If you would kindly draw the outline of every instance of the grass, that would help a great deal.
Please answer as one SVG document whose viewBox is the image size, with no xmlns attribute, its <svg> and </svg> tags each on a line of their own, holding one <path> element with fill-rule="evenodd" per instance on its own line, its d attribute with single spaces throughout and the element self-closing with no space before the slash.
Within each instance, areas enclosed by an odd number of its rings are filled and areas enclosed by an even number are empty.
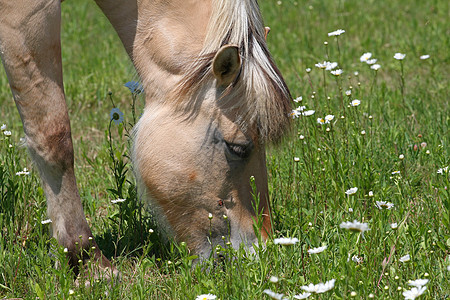
<svg viewBox="0 0 450 300">
<path fill-rule="evenodd" d="M 48 231 L 45 200 L 36 172 L 19 140 L 22 132 L 20 119 L 15 109 L 4 72 L 0 70 L 0 125 L 5 123 L 13 135 L 0 137 L 0 298 L 52 299 L 67 298 L 94 299 L 102 298 L 123 299 L 194 299 L 197 295 L 211 293 L 222 299 L 270 299 L 262 291 L 269 289 L 290 299 L 303 291 L 300 287 L 336 279 L 334 288 L 322 294 L 313 294 L 310 299 L 352 298 L 404 299 L 403 292 L 411 289 L 408 280 L 429 279 L 423 299 L 447 299 L 450 295 L 450 224 L 449 173 L 437 174 L 438 169 L 450 166 L 448 81 L 449 71 L 448 3 L 444 1 L 311 1 L 262 1 L 261 6 L 266 23 L 272 30 L 268 39 L 269 46 L 295 98 L 302 96 L 303 101 L 296 103 L 316 112 L 312 115 L 295 118 L 292 131 L 281 145 L 268 148 L 268 172 L 275 231 L 274 237 L 296 237 L 300 242 L 285 247 L 269 241 L 265 248 L 256 249 L 259 259 L 246 255 L 244 250 L 224 249 L 228 258 L 219 266 L 212 261 L 192 267 L 193 257 L 183 244 L 161 244 L 156 224 L 135 199 L 134 181 L 127 156 L 128 142 L 127 133 L 133 118 L 130 106 L 134 96 L 122 84 L 136 78 L 127 57 L 111 27 L 92 2 L 85 1 L 63 2 L 63 61 L 67 101 L 71 117 L 76 156 L 76 172 L 86 214 L 100 247 L 122 272 L 122 281 L 117 283 L 98 282 L 89 289 L 75 286 L 62 249 L 50 237 Z M 109 125 L 110 91 L 114 102 L 125 114 L 125 125 Z M 366 223 L 370 229 L 362 235 L 339 227 L 341 223 L 355 220 Z M 314 66 L 324 60 L 337 62 L 344 73 L 337 77 Z M 381 67 L 377 72 L 358 59 L 364 52 L 372 52 Z M 387 201 L 394 205 L 392 209 L 377 209 L 375 201 Z M 330 123 L 318 125 L 317 118 L 335 115 Z M 307 250 L 324 245 L 328 247 L 319 254 L 309 254 Z M 340 28 L 347 31 L 336 38 L 326 34 Z M 396 52 L 407 54 L 402 61 L 392 58 Z M 30 170 L 30 175 L 15 175 L 25 167 Z M 142 109 L 142 98 L 137 96 L 137 113 Z M 353 99 L 361 100 L 360 106 L 348 106 Z M 109 201 L 124 197 L 125 202 L 113 204 Z M 399 260 L 408 253 L 411 259 L 405 263 Z M 346 191 L 358 187 L 356 194 L 346 195 Z M 418 59 L 422 54 L 430 54 L 429 60 Z M 277 284 L 268 280 L 272 276 L 279 278 Z M 351 96 L 344 94 L 351 87 Z"/>
</svg>

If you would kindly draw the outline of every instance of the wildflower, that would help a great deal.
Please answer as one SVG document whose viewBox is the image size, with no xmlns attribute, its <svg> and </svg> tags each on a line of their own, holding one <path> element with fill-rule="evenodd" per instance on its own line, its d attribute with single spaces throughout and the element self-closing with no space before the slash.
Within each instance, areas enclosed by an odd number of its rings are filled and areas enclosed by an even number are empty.
<svg viewBox="0 0 450 300">
<path fill-rule="evenodd" d="M 356 99 L 354 100 L 349 104 L 352 106 L 359 106 L 361 102 L 360 100 Z"/>
<path fill-rule="evenodd" d="M 440 168 L 437 170 L 437 174 L 443 174 L 447 172 L 448 172 L 448 166 L 446 167 Z"/>
<path fill-rule="evenodd" d="M 126 199 L 123 199 L 119 198 L 115 200 L 111 200 L 111 203 L 114 204 L 120 203 L 126 201 Z"/>
<path fill-rule="evenodd" d="M 367 223 L 361 223 L 355 220 L 352 222 L 344 222 L 340 224 L 340 228 L 347 229 L 353 232 L 359 232 L 363 233 L 366 231 L 370 230 Z"/>
<path fill-rule="evenodd" d="M 65 253 L 68 253 L 68 248 L 67 247 L 63 249 L 64 254 Z"/>
<path fill-rule="evenodd" d="M 26 169 L 28 168 L 24 168 L 23 171 L 16 172 L 17 177 L 18 176 L 25 175 L 29 175 L 30 172 Z"/>
<path fill-rule="evenodd" d="M 288 246 L 289 245 L 295 245 L 299 240 L 296 238 L 276 238 L 278 239 L 274 239 L 274 243 L 277 244 Z"/>
<path fill-rule="evenodd" d="M 292 110 L 291 114 L 290 114 L 293 119 L 298 118 L 301 114 L 302 116 L 302 112 L 296 109 Z"/>
<path fill-rule="evenodd" d="M 427 279 L 419 279 L 412 281 L 410 280 L 408 283 L 408 285 L 413 286 L 418 288 L 423 286 L 427 284 L 429 280 Z"/>
<path fill-rule="evenodd" d="M 344 31 L 346 30 L 339 29 L 338 30 L 328 33 L 328 36 L 338 36 L 346 32 Z"/>
<path fill-rule="evenodd" d="M 344 93 L 348 96 L 350 96 L 352 93 L 352 91 L 350 90 L 348 90 Z"/>
<path fill-rule="evenodd" d="M 345 193 L 345 194 L 350 195 L 355 194 L 358 190 L 358 188 L 356 187 L 355 187 L 348 189 Z"/>
<path fill-rule="evenodd" d="M 402 154 L 400 154 L 399 157 L 400 160 L 403 160 L 404 159 L 404 155 Z"/>
<path fill-rule="evenodd" d="M 398 224 L 395 222 L 390 224 L 391 229 L 395 230 L 396 229 L 398 228 Z"/>
<path fill-rule="evenodd" d="M 301 286 L 301 290 L 302 289 L 307 292 L 312 293 L 323 293 L 328 291 L 334 288 L 335 283 L 335 279 L 333 279 L 324 283 L 320 283 L 315 285 L 313 284 L 312 283 L 307 286 Z"/>
<path fill-rule="evenodd" d="M 212 213 L 209 213 L 208 216 L 209 219 L 211 220 L 213 217 Z"/>
<path fill-rule="evenodd" d="M 0 127 L 1 131 L 5 131 L 7 127 L 6 124 L 4 124 Z"/>
<path fill-rule="evenodd" d="M 311 254 L 317 254 L 322 252 L 327 248 L 326 244 L 325 246 L 314 248 L 309 249 L 307 252 Z"/>
<path fill-rule="evenodd" d="M 373 53 L 368 52 L 366 53 L 365 53 L 360 57 L 360 61 L 362 62 L 366 62 L 371 58 L 372 54 Z M 355 75 L 357 75 L 356 73 Z"/>
<path fill-rule="evenodd" d="M 322 62 L 324 63 L 320 63 L 320 62 L 314 65 L 318 68 L 323 69 L 327 68 L 326 67 L 326 61 Z"/>
<path fill-rule="evenodd" d="M 383 201 L 376 201 L 375 205 L 378 209 L 382 210 L 383 208 L 386 209 L 390 210 L 391 209 L 394 207 L 394 204 L 389 202 Z"/>
<path fill-rule="evenodd" d="M 405 58 L 406 54 L 399 53 L 395 53 L 394 58 L 398 60 L 403 60 Z"/>
<path fill-rule="evenodd" d="M 356 70 L 354 73 L 355 76 L 358 76 L 359 74 L 358 70 L 357 72 Z"/>
<path fill-rule="evenodd" d="M 362 263 L 363 261 L 363 257 L 358 257 L 357 255 L 353 255 L 352 257 L 352 261 L 356 263 Z"/>
<path fill-rule="evenodd" d="M 379 69 L 380 69 L 381 66 L 379 64 L 375 64 L 370 67 L 370 68 L 376 71 Z"/>
<path fill-rule="evenodd" d="M 353 290 L 350 294 L 351 297 L 353 297 L 357 296 L 357 293 L 354 291 Z"/>
<path fill-rule="evenodd" d="M 394 171 L 390 174 L 394 175 L 401 174 L 401 172 L 397 170 L 398 171 Z"/>
<path fill-rule="evenodd" d="M 51 219 L 47 219 L 42 221 L 41 222 L 42 226 L 43 225 L 47 224 L 52 223 Z"/>
<path fill-rule="evenodd" d="M 368 298 L 374 298 L 374 294 L 370 293 L 368 296 Z"/>
<path fill-rule="evenodd" d="M 123 112 L 121 112 L 119 108 L 114 107 L 111 111 L 110 114 L 110 120 L 111 120 L 117 125 L 123 122 L 124 119 L 123 114 L 124 116 Z"/>
<path fill-rule="evenodd" d="M 372 65 L 376 63 L 377 61 L 377 59 L 370 59 L 366 61 L 367 64 Z"/>
<path fill-rule="evenodd" d="M 73 295 L 75 293 L 74 290 L 70 289 L 69 289 L 68 293 L 69 291 L 69 295 Z"/>
<path fill-rule="evenodd" d="M 297 97 L 296 99 L 292 100 L 297 103 L 302 101 L 302 96 Z"/>
<path fill-rule="evenodd" d="M 323 125 L 321 124 L 325 124 L 325 120 L 322 118 L 317 118 L 317 123 Z"/>
<path fill-rule="evenodd" d="M 420 58 L 421 60 L 425 60 L 429 58 L 431 56 L 429 55 L 421 55 Z"/>
<path fill-rule="evenodd" d="M 368 195 L 369 197 L 373 197 L 374 196 L 373 191 L 369 191 Z"/>
<path fill-rule="evenodd" d="M 326 115 L 325 118 L 325 123 L 329 123 L 334 119 L 334 115 Z"/>
<path fill-rule="evenodd" d="M 10 137 L 12 135 L 11 131 L 9 131 L 5 130 L 4 132 L 3 130 L 3 134 L 7 137 Z"/>
<path fill-rule="evenodd" d="M 330 71 L 337 67 L 338 63 L 337 65 L 337 62 L 327 62 L 326 70 Z M 341 71 L 342 73 L 342 70 Z"/>
<path fill-rule="evenodd" d="M 309 116 L 314 114 L 316 112 L 313 110 L 309 110 L 302 112 L 302 115 L 305 116 Z"/>
<path fill-rule="evenodd" d="M 421 148 L 425 148 L 427 145 L 427 143 L 425 142 L 423 142 L 420 144 Z"/>
<path fill-rule="evenodd" d="M 405 296 L 405 300 L 408 299 L 414 299 L 418 297 L 424 293 L 427 288 L 425 287 L 421 287 L 417 288 L 415 287 L 410 290 L 404 291 L 403 294 L 404 298 Z"/>
<path fill-rule="evenodd" d="M 294 161 L 296 162 L 299 162 L 300 160 L 300 158 L 298 157 L 294 157 Z"/>
<path fill-rule="evenodd" d="M 266 294 L 273 299 L 275 299 L 279 300 L 284 299 L 283 296 L 283 294 L 279 294 L 268 289 L 266 289 L 262 292 Z"/>
<path fill-rule="evenodd" d="M 332 74 L 336 76 L 338 76 L 342 74 L 343 72 L 343 70 L 342 69 L 338 69 L 336 70 L 332 70 L 331 73 Z"/>
<path fill-rule="evenodd" d="M 217 296 L 212 294 L 203 294 L 198 296 L 194 299 L 199 300 L 213 300 L 217 298 Z"/>
<path fill-rule="evenodd" d="M 296 295 L 293 296 L 294 299 L 304 299 L 308 298 L 311 294 L 312 293 L 306 293 L 308 292 Z"/>
<path fill-rule="evenodd" d="M 404 263 L 405 262 L 411 261 L 410 260 L 410 255 L 408 254 L 404 256 L 402 256 L 399 260 L 399 261 Z"/>
<path fill-rule="evenodd" d="M 311 71 L 311 68 L 307 68 L 305 71 L 308 73 L 312 72 Z"/>
<path fill-rule="evenodd" d="M 304 135 L 299 135 L 299 139 L 302 140 L 305 138 Z"/>
<path fill-rule="evenodd" d="M 361 132 L 361 135 L 365 135 L 366 133 L 365 129 L 364 131 L 363 129 Z"/>
<path fill-rule="evenodd" d="M 126 83 L 123 85 L 129 89 L 131 93 L 135 94 L 139 94 L 143 92 L 144 89 L 143 88 L 142 84 L 138 83 L 140 82 L 132 81 L 130 81 Z"/>
<path fill-rule="evenodd" d="M 270 282 L 273 283 L 277 283 L 279 281 L 278 277 L 275 276 L 271 276 L 269 279 Z"/>
<path fill-rule="evenodd" d="M 354 211 L 353 208 L 349 207 L 351 208 L 348 208 L 348 212 L 351 213 Z"/>
</svg>

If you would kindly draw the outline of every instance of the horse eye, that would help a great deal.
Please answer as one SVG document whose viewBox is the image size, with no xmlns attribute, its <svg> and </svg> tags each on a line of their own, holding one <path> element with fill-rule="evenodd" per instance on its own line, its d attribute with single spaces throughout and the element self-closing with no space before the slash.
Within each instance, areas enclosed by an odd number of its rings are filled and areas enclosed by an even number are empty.
<svg viewBox="0 0 450 300">
<path fill-rule="evenodd" d="M 253 149 L 253 144 L 254 143 L 250 142 L 246 144 L 242 144 L 230 143 L 225 141 L 225 144 L 227 149 L 227 153 L 231 155 L 234 159 L 238 158 L 240 159 L 244 159 L 249 157 L 252 149 Z"/>
</svg>

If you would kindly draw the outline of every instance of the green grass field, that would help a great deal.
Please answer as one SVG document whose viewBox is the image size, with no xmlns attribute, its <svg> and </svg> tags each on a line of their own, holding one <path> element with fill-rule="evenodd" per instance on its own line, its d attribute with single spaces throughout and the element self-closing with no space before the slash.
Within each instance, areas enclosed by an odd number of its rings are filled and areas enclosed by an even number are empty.
<svg viewBox="0 0 450 300">
<path fill-rule="evenodd" d="M 276 299 L 301 299 L 312 284 L 329 283 L 315 288 L 308 299 L 405 299 L 404 294 L 423 292 L 420 299 L 448 299 L 450 295 L 450 222 L 449 171 L 450 159 L 449 68 L 450 58 L 449 3 L 443 0 L 425 1 L 346 0 L 320 1 L 265 0 L 259 2 L 267 25 L 272 29 L 268 39 L 269 47 L 295 98 L 303 98 L 292 107 L 305 106 L 303 111 L 314 110 L 312 116 L 300 115 L 293 120 L 293 130 L 280 145 L 268 147 L 268 169 L 275 238 L 286 237 L 299 239 L 295 245 L 285 246 L 270 242 L 257 250 L 258 259 L 242 250 L 223 249 L 226 259 L 219 264 L 211 260 L 192 267 L 193 258 L 184 245 L 162 243 L 152 217 L 135 200 L 134 180 L 129 162 L 127 131 L 131 129 L 133 96 L 123 84 L 137 77 L 114 31 L 91 0 L 64 1 L 62 38 L 65 87 L 75 146 L 77 179 L 86 215 L 100 247 L 122 273 L 121 282 L 93 282 L 90 288 L 76 287 L 62 250 L 49 235 L 46 212 L 46 204 L 36 171 L 19 139 L 23 134 L 20 118 L 15 108 L 4 71 L 0 71 L 0 124 L 6 125 L 0 136 L 0 298 L 49 299 L 193 299 L 202 294 L 214 294 L 219 299 L 270 299 L 268 289 Z M 109 139 L 109 113 L 112 107 L 109 91 L 115 103 L 125 114 L 125 125 L 112 126 Z M 314 65 L 326 61 L 337 62 L 343 73 L 337 76 Z M 346 229 L 342 224 L 354 220 L 366 224 L 369 229 L 363 233 Z M 369 51 L 381 67 L 376 71 L 359 58 Z M 410 280 L 427 279 L 415 291 Z M 343 28 L 346 32 L 334 38 L 327 33 Z M 137 114 L 143 109 L 142 97 L 137 96 Z M 126 197 L 126 202 L 114 204 L 110 200 Z M 25 168 L 31 171 L 29 175 L 15 175 Z M 395 53 L 407 54 L 402 60 L 394 59 Z M 93 281 L 88 273 L 84 280 Z"/>
</svg>

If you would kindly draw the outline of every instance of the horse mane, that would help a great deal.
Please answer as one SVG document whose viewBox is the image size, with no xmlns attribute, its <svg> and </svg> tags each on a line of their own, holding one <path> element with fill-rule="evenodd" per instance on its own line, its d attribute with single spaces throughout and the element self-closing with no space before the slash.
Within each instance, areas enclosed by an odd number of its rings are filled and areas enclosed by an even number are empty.
<svg viewBox="0 0 450 300">
<path fill-rule="evenodd" d="M 198 101 L 202 101 L 203 97 L 202 90 L 204 86 L 213 81 L 212 62 L 217 51 L 224 45 L 230 44 L 238 46 L 241 58 L 241 72 L 237 79 L 218 97 L 217 101 L 221 101 L 221 109 L 226 107 L 237 112 L 239 116 L 236 123 L 246 131 L 255 131 L 261 142 L 271 142 L 279 140 L 290 124 L 291 102 L 292 98 L 288 88 L 269 52 L 264 37 L 265 31 L 257 0 L 223 0 L 221 1 L 212 1 L 212 11 L 207 30 L 203 48 L 198 56 L 189 67 L 175 90 L 176 98 L 184 109 L 198 107 Z M 180 101 L 189 95 L 190 102 Z"/>
</svg>

